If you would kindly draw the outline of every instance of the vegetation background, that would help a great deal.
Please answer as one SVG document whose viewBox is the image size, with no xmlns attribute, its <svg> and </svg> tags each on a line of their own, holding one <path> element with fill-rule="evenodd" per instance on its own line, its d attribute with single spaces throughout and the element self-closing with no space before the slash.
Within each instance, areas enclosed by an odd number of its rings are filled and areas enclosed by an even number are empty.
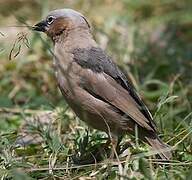
<svg viewBox="0 0 192 180">
<path fill-rule="evenodd" d="M 55 1 L 47 0 L 0 0 L 0 175 L 1 179 L 121 179 L 192 179 L 192 46 L 192 0 L 174 0 L 118 0 L 99 0 L 95 1 L 89 0 L 59 0 Z M 90 158 L 90 154 L 95 152 L 106 141 L 103 133 L 90 129 L 76 118 L 68 108 L 57 87 L 52 66 L 51 43 L 44 35 L 33 32 L 28 28 L 23 26 L 33 25 L 46 15 L 49 11 L 58 8 L 72 8 L 81 12 L 87 17 L 92 26 L 92 30 L 97 41 L 113 58 L 124 72 L 128 75 L 151 111 L 157 124 L 162 139 L 173 147 L 173 159 L 169 162 L 161 162 L 147 155 L 146 151 L 150 152 L 147 146 L 128 136 L 123 139 L 122 146 L 131 139 L 132 147 L 128 147 L 128 156 L 118 161 L 106 160 L 96 164 L 89 164 L 81 162 Z"/>
</svg>

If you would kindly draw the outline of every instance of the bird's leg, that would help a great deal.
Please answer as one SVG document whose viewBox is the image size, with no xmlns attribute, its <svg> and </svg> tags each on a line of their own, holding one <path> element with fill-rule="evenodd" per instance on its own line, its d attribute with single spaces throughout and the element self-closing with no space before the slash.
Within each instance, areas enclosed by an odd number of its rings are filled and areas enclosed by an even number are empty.
<svg viewBox="0 0 192 180">
<path fill-rule="evenodd" d="M 102 154 L 106 153 L 108 154 L 110 159 L 113 159 L 117 154 L 117 147 L 119 143 L 118 144 L 119 140 L 118 142 L 118 137 L 114 135 L 108 134 L 108 139 L 106 143 L 100 148 L 98 153 Z M 109 151 L 109 146 L 111 146 L 111 149 L 109 153 L 108 149 Z"/>
<path fill-rule="evenodd" d="M 111 148 L 111 153 L 109 158 L 112 159 L 113 159 L 113 158 L 118 156 L 117 151 L 117 147 L 119 143 L 118 144 L 119 140 L 118 142 L 118 137 L 117 136 L 113 134 L 109 134 L 109 136 L 108 134 L 109 138 L 107 142 L 109 142 L 111 144 L 112 150 Z"/>
<path fill-rule="evenodd" d="M 103 144 L 100 148 L 98 152 L 99 155 L 100 153 L 103 157 L 104 154 L 108 156 L 107 153 L 108 155 L 109 149 L 109 145 L 111 145 L 111 140 L 112 139 L 108 138 L 106 143 Z"/>
</svg>

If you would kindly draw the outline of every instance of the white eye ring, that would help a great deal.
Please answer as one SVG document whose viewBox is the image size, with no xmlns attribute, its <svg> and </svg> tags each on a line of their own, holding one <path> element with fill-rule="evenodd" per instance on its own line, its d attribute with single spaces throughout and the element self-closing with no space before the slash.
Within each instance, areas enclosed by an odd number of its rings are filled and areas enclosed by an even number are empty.
<svg viewBox="0 0 192 180">
<path fill-rule="evenodd" d="M 47 22 L 49 25 L 52 24 L 55 19 L 53 16 L 49 16 L 47 19 Z"/>
</svg>

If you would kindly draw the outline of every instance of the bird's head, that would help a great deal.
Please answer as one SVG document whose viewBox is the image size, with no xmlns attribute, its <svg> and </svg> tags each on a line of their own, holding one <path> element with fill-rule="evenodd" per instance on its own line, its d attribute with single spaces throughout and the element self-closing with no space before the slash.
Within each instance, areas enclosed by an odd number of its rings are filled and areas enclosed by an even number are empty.
<svg viewBox="0 0 192 180">
<path fill-rule="evenodd" d="M 74 10 L 70 9 L 59 9 L 50 12 L 45 19 L 33 26 L 33 30 L 38 31 L 44 32 L 45 33 L 50 37 L 53 39 L 57 36 L 59 36 L 65 32 L 75 29 L 79 29 L 77 28 L 84 29 L 90 29 L 90 26 L 88 22 L 84 16 L 80 13 Z"/>
</svg>

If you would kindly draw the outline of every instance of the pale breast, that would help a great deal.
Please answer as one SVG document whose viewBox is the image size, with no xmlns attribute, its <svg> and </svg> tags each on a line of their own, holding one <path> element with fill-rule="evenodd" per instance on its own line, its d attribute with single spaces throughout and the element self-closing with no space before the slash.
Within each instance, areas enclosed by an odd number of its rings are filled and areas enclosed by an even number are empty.
<svg viewBox="0 0 192 180">
<path fill-rule="evenodd" d="M 70 53 L 65 50 L 61 49 L 56 46 L 54 52 L 53 64 L 56 78 L 57 80 L 58 85 L 62 92 L 65 97 L 65 98 L 74 99 L 75 93 L 74 89 L 78 87 L 80 83 L 81 79 L 80 75 L 82 70 L 80 66 L 76 63 L 73 60 L 73 54 Z"/>
</svg>

